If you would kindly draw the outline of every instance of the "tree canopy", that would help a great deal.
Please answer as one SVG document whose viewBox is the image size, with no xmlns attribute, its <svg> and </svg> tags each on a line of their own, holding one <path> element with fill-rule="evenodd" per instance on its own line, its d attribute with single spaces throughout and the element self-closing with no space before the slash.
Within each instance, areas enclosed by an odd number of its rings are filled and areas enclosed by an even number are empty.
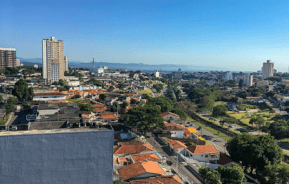
<svg viewBox="0 0 289 184">
<path fill-rule="evenodd" d="M 143 106 L 145 107 L 141 107 L 141 106 L 130 109 L 127 114 L 122 114 L 122 118 L 129 126 L 136 127 L 141 134 L 144 134 L 153 128 L 159 127 L 163 127 L 164 126 L 163 122 L 163 118 L 160 115 L 160 110 L 157 106 L 147 105 Z"/>
<path fill-rule="evenodd" d="M 222 184 L 221 179 L 221 174 L 216 170 L 211 170 L 211 169 L 207 167 L 203 167 L 199 169 L 199 173 L 204 180 L 209 184 Z"/>
<path fill-rule="evenodd" d="M 155 106 L 159 106 L 162 113 L 163 112 L 167 112 L 172 110 L 173 108 L 173 107 L 169 101 L 164 97 L 158 97 L 154 98 L 150 98 L 148 101 L 147 105 Z"/>
<path fill-rule="evenodd" d="M 154 87 L 159 94 L 163 88 L 163 84 L 157 83 L 159 84 L 154 84 L 153 87 L 153 89 Z"/>
<path fill-rule="evenodd" d="M 18 100 L 23 101 L 21 100 L 26 100 L 33 97 L 33 88 L 31 87 L 28 88 L 28 86 L 27 82 L 23 79 L 22 78 L 18 80 L 15 84 L 14 88 L 12 92 L 12 94 L 18 98 Z"/>
<path fill-rule="evenodd" d="M 235 162 L 240 163 L 240 161 L 245 168 L 245 172 L 249 168 L 251 168 L 251 174 L 254 169 L 257 173 L 263 170 L 269 163 L 274 164 L 280 164 L 282 160 L 283 156 L 282 150 L 276 143 L 276 141 L 273 136 L 269 135 L 261 135 L 257 136 L 244 133 L 243 134 L 239 134 L 235 137 L 230 140 L 227 145 L 227 149 L 231 157 Z"/>
<path fill-rule="evenodd" d="M 217 117 L 221 116 L 225 116 L 226 115 L 226 111 L 228 110 L 226 106 L 224 105 L 218 105 L 213 108 L 213 113 L 212 111 L 213 116 Z"/>
<path fill-rule="evenodd" d="M 79 103 L 78 105 L 80 109 L 80 111 L 88 111 L 93 112 L 94 110 L 94 108 L 93 108 L 91 103 L 83 104 Z"/>
</svg>

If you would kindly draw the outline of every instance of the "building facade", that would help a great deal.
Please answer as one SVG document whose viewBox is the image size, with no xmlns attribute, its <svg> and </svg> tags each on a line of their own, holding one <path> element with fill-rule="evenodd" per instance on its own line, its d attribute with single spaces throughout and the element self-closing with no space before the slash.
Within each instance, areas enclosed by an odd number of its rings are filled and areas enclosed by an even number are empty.
<svg viewBox="0 0 289 184">
<path fill-rule="evenodd" d="M 174 78 L 177 79 L 181 80 L 182 78 L 182 72 L 180 68 L 179 67 L 178 72 L 174 72 L 172 73 Z"/>
<path fill-rule="evenodd" d="M 64 79 L 64 72 L 65 68 L 63 43 L 64 42 L 60 40 L 56 40 L 53 36 L 49 39 L 44 39 L 42 42 L 42 52 L 43 72 L 43 78 L 47 80 L 49 84 L 50 83 L 57 82 L 61 79 Z"/>
<path fill-rule="evenodd" d="M 16 58 L 16 49 L 14 48 L 0 48 L 0 69 L 4 69 L 10 67 L 15 68 L 13 67 L 17 67 Z"/>
<path fill-rule="evenodd" d="M 160 77 L 160 72 L 158 71 L 157 70 L 154 74 L 155 77 L 158 78 Z"/>
<path fill-rule="evenodd" d="M 42 130 L 36 130 L 1 132 L 0 135 L 1 150 L 0 154 L 1 158 L 0 162 L 2 168 L 0 174 L 0 183 L 26 183 L 67 184 L 78 184 L 82 183 L 91 184 L 100 183 L 98 184 L 113 183 L 113 144 L 114 134 L 112 130 L 98 129 L 76 128 L 74 129 Z"/>
<path fill-rule="evenodd" d="M 268 77 L 272 77 L 274 74 L 274 64 L 275 63 L 271 62 L 271 60 L 267 60 L 267 62 L 265 63 L 263 63 L 262 72 L 262 80 L 264 80 L 268 78 Z"/>
<path fill-rule="evenodd" d="M 229 71 L 227 72 L 226 73 L 226 77 L 225 75 L 226 80 L 233 80 L 233 76 L 231 72 Z"/>
<path fill-rule="evenodd" d="M 253 75 L 249 75 L 248 73 L 248 75 L 244 75 L 242 76 L 243 84 L 246 86 L 252 86 L 253 84 Z"/>
<path fill-rule="evenodd" d="M 69 71 L 68 68 L 68 56 L 64 56 L 64 59 L 65 71 L 69 72 L 67 71 Z"/>
</svg>

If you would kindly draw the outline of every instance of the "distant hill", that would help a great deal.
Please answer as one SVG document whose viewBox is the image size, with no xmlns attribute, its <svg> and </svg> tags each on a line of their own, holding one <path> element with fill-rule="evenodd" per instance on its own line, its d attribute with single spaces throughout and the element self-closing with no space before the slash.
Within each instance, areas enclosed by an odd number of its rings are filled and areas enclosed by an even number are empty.
<svg viewBox="0 0 289 184">
<path fill-rule="evenodd" d="M 161 64 L 151 65 L 139 63 L 119 63 L 99 62 L 95 62 L 95 67 L 101 67 L 106 66 L 110 69 L 119 69 L 119 68 L 131 70 L 153 71 L 159 70 L 164 71 L 176 71 L 180 68 L 184 71 L 202 71 L 221 70 L 226 71 L 229 69 L 217 67 L 203 66 L 180 65 L 166 64 Z M 24 66 L 31 66 L 35 64 L 38 64 L 40 68 L 41 66 L 42 68 L 42 58 L 25 58 L 17 57 Z M 94 67 L 92 62 L 84 63 L 86 62 L 74 61 L 69 61 L 69 67 L 76 68 L 90 68 Z"/>
</svg>

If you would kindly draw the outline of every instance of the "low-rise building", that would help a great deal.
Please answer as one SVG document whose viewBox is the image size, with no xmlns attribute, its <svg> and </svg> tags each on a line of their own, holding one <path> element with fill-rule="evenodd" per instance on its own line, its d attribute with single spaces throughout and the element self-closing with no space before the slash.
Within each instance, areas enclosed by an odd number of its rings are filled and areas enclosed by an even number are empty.
<svg viewBox="0 0 289 184">
<path fill-rule="evenodd" d="M 220 155 L 214 145 L 210 144 L 212 145 L 203 145 L 189 146 L 183 151 L 182 152 L 183 155 L 189 158 L 191 158 L 200 162 L 215 163 L 219 160 L 220 156 Z"/>
<path fill-rule="evenodd" d="M 150 162 L 140 162 L 128 165 L 117 170 L 121 179 L 122 180 L 127 182 L 132 180 L 147 179 L 152 177 L 165 176 L 167 175 L 159 165 L 158 163 L 148 161 Z"/>
</svg>

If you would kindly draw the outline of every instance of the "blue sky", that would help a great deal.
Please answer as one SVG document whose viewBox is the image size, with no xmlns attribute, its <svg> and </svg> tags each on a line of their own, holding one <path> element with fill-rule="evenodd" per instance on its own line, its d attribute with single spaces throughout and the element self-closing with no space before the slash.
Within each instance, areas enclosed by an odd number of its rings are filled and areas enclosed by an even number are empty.
<svg viewBox="0 0 289 184">
<path fill-rule="evenodd" d="M 247 71 L 260 70 L 262 63 L 269 59 L 275 62 L 275 68 L 279 71 L 288 71 L 289 63 L 289 1 L 225 0 L 209 0 L 167 1 L 146 0 L 142 1 L 136 0 L 75 1 L 49 0 L 51 1 L 2 0 L 0 8 L 0 47 L 15 47 L 17 51 L 17 56 L 25 58 L 42 58 L 41 43 L 42 39 L 53 37 L 64 41 L 64 51 L 71 61 L 90 62 L 94 56 L 96 61 L 126 63 L 165 64 L 176 64 L 202 66 L 213 66 L 226 68 L 230 70 Z"/>
</svg>

